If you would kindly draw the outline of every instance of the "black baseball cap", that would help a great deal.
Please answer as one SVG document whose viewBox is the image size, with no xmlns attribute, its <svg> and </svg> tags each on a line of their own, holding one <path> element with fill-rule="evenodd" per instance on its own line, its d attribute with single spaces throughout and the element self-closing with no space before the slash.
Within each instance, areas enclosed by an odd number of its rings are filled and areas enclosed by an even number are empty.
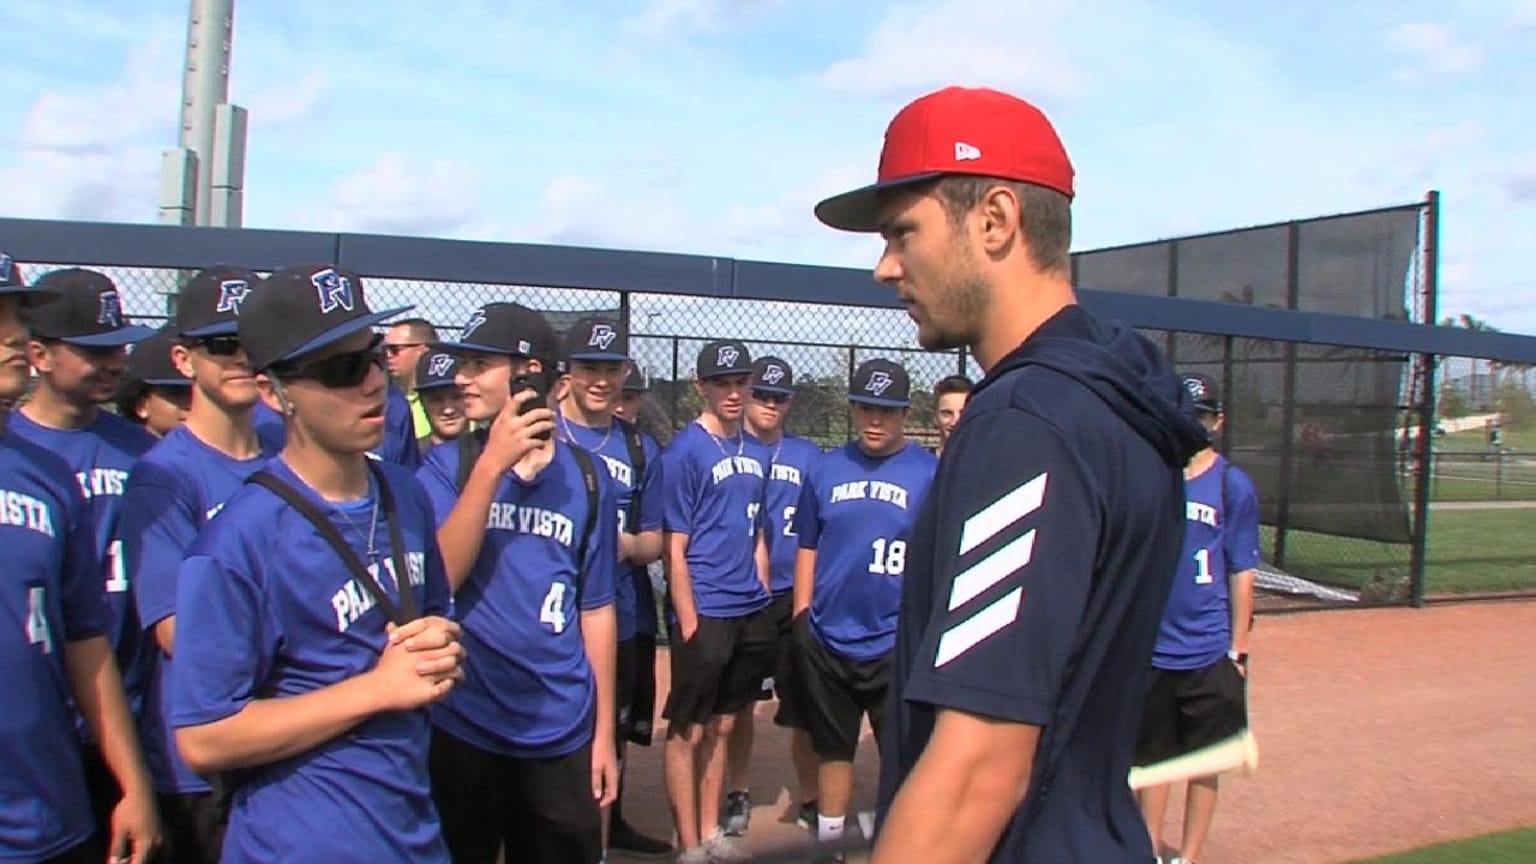
<svg viewBox="0 0 1536 864">
<path fill-rule="evenodd" d="M 148 339 L 156 332 L 148 327 L 130 323 L 123 316 L 120 293 L 112 280 L 101 272 L 80 268 L 69 268 L 50 272 L 36 281 L 35 287 L 46 289 L 54 295 L 30 303 L 25 314 L 28 327 L 34 336 L 86 347 L 121 347 Z"/>
<path fill-rule="evenodd" d="M 636 365 L 631 364 L 622 386 L 622 392 L 646 392 L 649 388 L 649 380 L 645 373 Z"/>
<path fill-rule="evenodd" d="M 433 349 L 453 353 L 480 352 L 553 361 L 556 354 L 556 339 L 554 331 L 547 319 L 538 311 L 514 302 L 499 302 L 484 305 L 475 311 L 463 326 L 458 341 L 435 343 Z"/>
<path fill-rule="evenodd" d="M 180 337 L 187 339 L 215 336 L 237 335 L 238 331 L 238 318 L 246 300 L 262 281 L 255 272 L 242 268 L 220 265 L 201 270 L 183 289 L 178 300 L 175 328 Z"/>
<path fill-rule="evenodd" d="M 456 375 L 459 362 L 455 356 L 444 351 L 430 351 L 423 354 L 416 363 L 415 390 L 419 392 L 456 386 Z"/>
<path fill-rule="evenodd" d="M 294 264 L 276 271 L 245 299 L 239 316 L 237 333 L 246 351 L 252 369 L 258 371 L 307 355 L 413 308 L 408 306 L 373 312 L 366 304 L 363 281 L 356 273 L 330 264 Z"/>
<path fill-rule="evenodd" d="M 887 359 L 877 358 L 865 362 L 857 368 L 851 380 L 848 397 L 851 402 L 883 407 L 906 408 L 910 403 L 910 379 L 906 370 L 899 364 Z"/>
<path fill-rule="evenodd" d="M 749 374 L 752 370 L 752 361 L 749 350 L 744 343 L 736 340 L 716 340 L 706 344 L 699 352 L 696 363 L 696 376 L 700 381 L 718 377 Z"/>
<path fill-rule="evenodd" d="M 752 365 L 751 387 L 756 390 L 760 390 L 787 395 L 794 395 L 793 376 L 792 368 L 788 362 L 775 356 L 765 356 L 756 360 Z"/>
<path fill-rule="evenodd" d="M 128 374 L 151 386 L 162 387 L 190 387 L 193 381 L 181 374 L 172 361 L 171 350 L 178 342 L 175 325 L 169 324 L 155 332 L 150 338 L 135 345 L 128 357 Z"/>
<path fill-rule="evenodd" d="M 628 335 L 616 320 L 600 316 L 579 318 L 566 332 L 564 342 L 564 359 L 604 362 L 620 362 L 628 360 Z"/>
<path fill-rule="evenodd" d="M 1220 414 L 1223 410 L 1219 385 L 1212 377 L 1199 373 L 1185 373 L 1181 376 L 1183 386 L 1193 402 L 1196 411 L 1201 413 Z"/>
<path fill-rule="evenodd" d="M 20 265 L 7 253 L 0 251 L 0 296 L 19 296 L 25 301 L 34 302 L 53 296 L 57 292 L 26 285 L 21 274 Z"/>
</svg>

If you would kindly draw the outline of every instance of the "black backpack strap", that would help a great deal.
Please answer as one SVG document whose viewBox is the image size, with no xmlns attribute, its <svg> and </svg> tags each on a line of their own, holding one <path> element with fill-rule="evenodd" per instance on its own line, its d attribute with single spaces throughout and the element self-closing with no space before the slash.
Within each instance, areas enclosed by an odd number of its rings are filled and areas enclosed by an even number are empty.
<svg viewBox="0 0 1536 864">
<path fill-rule="evenodd" d="M 643 482 L 647 465 L 645 451 L 640 431 L 637 425 L 616 417 L 612 421 L 618 425 L 626 445 L 631 465 L 633 478 L 631 490 L 631 498 L 627 516 L 627 525 L 631 533 L 638 534 L 639 517 L 640 513 Z"/>
<path fill-rule="evenodd" d="M 584 569 L 591 538 L 595 530 L 599 514 L 599 478 L 591 454 L 579 446 L 569 445 L 568 449 L 572 452 L 582 475 L 587 501 L 585 526 L 579 545 L 575 564 L 577 575 L 578 604 L 586 580 Z"/>
<path fill-rule="evenodd" d="M 259 470 L 250 475 L 246 481 L 267 489 L 305 517 L 329 544 L 353 576 L 370 594 L 389 620 L 400 626 L 419 616 L 405 561 L 398 523 L 394 510 L 394 499 L 387 483 L 370 460 L 370 467 L 379 483 L 380 507 L 384 512 L 390 535 L 400 604 L 395 603 L 359 558 L 356 552 L 344 539 L 337 528 L 309 499 L 269 471 Z"/>
<path fill-rule="evenodd" d="M 484 438 L 485 430 L 467 430 L 456 439 L 458 451 L 458 462 L 455 487 L 460 493 L 464 490 L 471 472 L 484 446 Z"/>
</svg>

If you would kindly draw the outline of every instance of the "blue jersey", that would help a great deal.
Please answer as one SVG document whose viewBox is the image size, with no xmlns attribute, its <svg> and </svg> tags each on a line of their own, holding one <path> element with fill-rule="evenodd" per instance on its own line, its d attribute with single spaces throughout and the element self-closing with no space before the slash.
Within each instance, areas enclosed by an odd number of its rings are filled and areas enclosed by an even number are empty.
<svg viewBox="0 0 1536 864">
<path fill-rule="evenodd" d="M 308 693 L 351 679 L 373 668 L 387 641 L 385 615 L 319 532 L 300 514 L 267 489 L 246 484 L 197 537 L 179 571 L 176 600 L 176 660 L 171 679 L 170 722 L 178 728 L 207 724 L 235 715 L 254 699 L 277 699 Z M 235 792 L 221 862 L 240 862 L 449 861 L 428 782 L 429 714 L 424 709 L 377 714 L 346 732 L 300 755 L 252 769 Z M 394 497 L 408 575 L 405 590 L 415 591 L 422 614 L 446 614 L 450 602 L 429 502 L 409 473 L 388 463 L 382 467 Z M 339 505 L 324 501 L 277 458 L 265 467 L 327 514 L 364 563 L 376 489 L 366 500 Z M 401 589 L 385 517 L 380 513 L 376 533 L 378 583 L 397 601 Z"/>
<path fill-rule="evenodd" d="M 201 529 L 242 486 L 246 478 L 275 454 L 270 451 L 252 459 L 238 460 L 204 443 L 183 425 L 172 430 L 136 464 L 127 486 L 117 532 L 145 641 L 145 694 L 139 725 L 142 749 L 158 792 L 196 793 L 210 791 L 208 783 L 184 764 L 175 745 L 174 730 L 164 720 L 169 704 L 168 688 L 173 658 L 161 651 L 153 630 L 163 619 L 175 615 L 177 576 L 182 562 Z"/>
<path fill-rule="evenodd" d="M 379 446 L 369 454 L 382 461 L 391 462 L 413 470 L 419 467 L 421 458 L 420 447 L 414 432 L 414 422 L 410 404 L 403 392 L 391 385 L 387 391 L 385 421 L 385 435 Z M 264 445 L 276 452 L 282 449 L 286 436 L 284 421 L 281 415 L 271 409 L 263 402 L 258 402 L 254 420 L 257 433 Z"/>
<path fill-rule="evenodd" d="M 95 829 L 82 768 L 64 656 L 66 643 L 109 634 L 111 617 L 101 588 L 99 560 L 95 552 L 89 515 L 72 470 L 58 457 L 6 431 L 0 434 L 0 547 L 5 549 L 5 566 L 0 568 L 0 680 L 5 681 L 6 703 L 0 714 L 0 847 L 0 861 L 37 861 L 51 858 L 88 839 Z"/>
<path fill-rule="evenodd" d="M 562 418 L 560 427 L 574 438 L 577 445 L 595 454 L 597 462 L 605 466 L 613 482 L 620 532 L 639 533 L 661 530 L 662 525 L 662 472 L 660 447 L 650 435 L 637 432 L 644 455 L 644 477 L 636 477 L 628 444 L 616 420 L 609 430 L 599 431 Z M 637 634 L 639 618 L 648 619 L 647 633 L 654 636 L 656 629 L 654 601 L 646 568 L 616 561 L 614 581 L 619 642 L 627 641 Z M 637 489 L 641 500 L 638 510 L 633 506 Z"/>
<path fill-rule="evenodd" d="M 763 524 L 770 562 L 770 590 L 776 596 L 793 590 L 795 560 L 798 547 L 795 530 L 795 516 L 806 474 L 821 455 L 821 451 L 812 441 L 786 433 L 775 445 L 760 444 L 768 453 L 768 473 L 765 491 Z"/>
<path fill-rule="evenodd" d="M 824 455 L 811 470 L 793 519 L 800 548 L 817 550 L 810 618 L 812 632 L 831 652 L 860 662 L 885 657 L 894 647 L 902 583 L 912 523 L 935 473 L 937 458 L 911 442 L 892 455 L 876 458 L 864 452 L 855 441 Z"/>
<path fill-rule="evenodd" d="M 891 673 L 892 702 L 883 746 L 879 809 L 883 814 L 927 746 L 941 708 L 1040 728 L 1026 797 L 1010 818 L 987 860 L 1015 864 L 1142 864 L 1154 858 L 1145 824 L 1125 779 L 1130 769 L 1156 632 L 1183 541 L 1183 465 L 1208 442 L 1204 429 L 1179 411 L 1187 395 L 1160 352 L 1133 330 L 1100 322 L 1082 308 L 1069 305 L 995 365 L 975 390 L 949 442 L 911 533 Z"/>
<path fill-rule="evenodd" d="M 664 527 L 669 532 L 688 535 L 685 560 L 691 577 L 698 614 L 719 618 L 743 617 L 767 606 L 771 599 L 758 574 L 755 557 L 756 536 L 763 523 L 762 511 L 768 451 L 742 433 L 740 439 L 720 439 L 695 422 L 678 433 L 665 452 L 663 481 L 665 489 Z"/>
<path fill-rule="evenodd" d="M 1186 531 L 1183 552 L 1166 604 L 1152 663 L 1158 669 L 1185 670 L 1204 668 L 1222 659 L 1231 646 L 1230 576 L 1253 568 L 1260 562 L 1257 493 L 1249 476 L 1220 456 L 1199 476 L 1185 480 Z"/>
<path fill-rule="evenodd" d="M 133 713 L 140 713 L 145 648 L 129 591 L 130 583 L 120 544 L 115 541 L 115 533 L 128 477 L 136 461 L 156 443 L 155 437 L 143 428 L 103 409 L 91 424 L 81 429 L 56 429 L 37 424 L 20 411 L 11 412 L 9 424 L 15 434 L 61 457 L 72 470 L 86 500 L 96 554 L 102 564 L 101 579 L 111 612 L 110 638 Z M 83 741 L 91 737 L 82 720 L 77 726 Z"/>
<path fill-rule="evenodd" d="M 495 491 L 479 556 L 455 596 L 455 611 L 469 660 L 464 678 L 433 711 L 434 724 L 480 749 L 518 758 L 558 757 L 575 751 L 592 740 L 596 687 L 580 627 L 580 613 L 613 604 L 618 521 L 612 484 L 601 465 L 594 465 L 598 480 L 597 524 L 587 525 L 588 493 L 579 465 L 568 444 L 558 442 L 552 462 L 528 484 L 508 471 Z M 457 503 L 458 443 L 450 442 L 430 450 L 418 476 L 430 496 L 439 526 Z M 577 561 L 582 538 L 590 530 L 585 561 Z"/>
</svg>

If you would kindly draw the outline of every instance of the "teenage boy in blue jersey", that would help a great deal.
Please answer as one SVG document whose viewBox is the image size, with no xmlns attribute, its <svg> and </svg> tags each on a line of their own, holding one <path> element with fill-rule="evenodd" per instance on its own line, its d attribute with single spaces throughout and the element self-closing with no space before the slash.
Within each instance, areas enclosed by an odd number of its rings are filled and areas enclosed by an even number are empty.
<svg viewBox="0 0 1536 864">
<path fill-rule="evenodd" d="M 417 398 L 413 405 L 413 412 L 419 408 L 428 428 L 427 433 L 418 439 L 417 443 L 423 454 L 436 445 L 456 440 L 468 430 L 468 421 L 464 414 L 464 399 L 456 381 L 458 365 L 453 355 L 439 351 L 430 351 L 420 356 L 413 380 Z"/>
<path fill-rule="evenodd" d="M 792 366 L 780 357 L 768 356 L 754 360 L 744 418 L 749 435 L 769 453 L 763 522 L 769 562 L 770 612 L 776 631 L 775 661 L 771 679 L 766 681 L 758 700 L 780 699 L 773 722 L 791 730 L 791 757 L 797 776 L 797 821 L 808 830 L 814 830 L 817 793 L 815 755 L 799 718 L 798 690 L 791 650 L 794 565 L 798 547 L 792 523 L 806 472 L 821 454 L 815 443 L 787 432 L 783 427 L 795 393 Z M 751 805 L 747 779 L 754 734 L 754 706 L 749 706 L 736 716 L 727 752 L 725 829 L 728 835 L 741 836 L 748 829 Z"/>
<path fill-rule="evenodd" d="M 1207 437 L 1177 406 L 1185 391 L 1159 351 L 1132 330 L 1100 321 L 1076 304 L 1070 269 L 1072 167 L 1055 131 L 1038 108 L 994 90 L 946 88 L 903 107 L 888 127 L 876 184 L 820 202 L 816 216 L 833 228 L 879 233 L 886 245 L 873 273 L 906 306 L 926 350 L 968 348 L 985 373 L 949 442 L 908 546 L 882 758 L 880 824 L 872 861 L 1144 864 L 1154 858 L 1128 777 L 1153 641 L 1182 544 L 1183 468 Z"/>
<path fill-rule="evenodd" d="M 696 359 L 696 387 L 704 405 L 700 417 L 676 435 L 664 454 L 666 564 L 675 626 L 670 628 L 671 686 L 663 716 L 670 721 L 664 756 L 666 783 L 681 851 L 679 861 L 745 860 L 745 850 L 718 826 L 727 747 L 736 714 L 753 703 L 773 668 L 774 638 L 762 510 L 769 452 L 749 438 L 742 425 L 749 387 L 752 360 L 744 343 L 726 339 L 705 344 Z"/>
<path fill-rule="evenodd" d="M 1164 612 L 1155 648 L 1136 754 L 1137 765 L 1147 765 L 1219 742 L 1247 728 L 1245 680 L 1255 575 L 1259 561 L 1258 498 L 1250 477 L 1210 446 L 1195 455 L 1185 470 L 1186 526 L 1184 548 Z M 1213 819 L 1220 784 L 1217 776 L 1189 780 L 1180 850 L 1172 864 L 1197 864 Z M 1220 433 L 1225 418 L 1217 383 L 1207 375 L 1189 372 L 1182 377 L 1196 416 L 1213 438 Z M 1163 854 L 1163 823 L 1172 786 L 1164 785 L 1140 790 L 1141 805 L 1155 851 Z"/>
<path fill-rule="evenodd" d="M 552 414 L 543 404 L 520 416 L 532 395 L 516 379 L 555 380 L 555 334 L 542 314 L 516 303 L 493 303 L 476 310 L 455 343 L 437 346 L 457 355 L 467 417 L 491 427 L 429 451 L 419 475 L 432 500 L 464 640 L 474 659 L 464 683 L 435 711 L 430 762 L 447 844 L 457 864 L 494 864 L 502 850 L 510 861 L 595 864 L 602 856 L 601 808 L 611 805 L 618 781 L 614 738 L 616 641 L 614 590 L 619 530 L 613 485 L 600 465 L 593 465 L 590 488 L 582 454 L 552 436 Z"/>
<path fill-rule="evenodd" d="M 126 346 L 153 337 L 153 329 L 128 323 L 122 313 L 119 290 L 107 276 L 95 271 L 74 268 L 50 272 L 38 280 L 37 286 L 57 293 L 53 299 L 28 305 L 26 315 L 31 334 L 28 356 L 38 375 L 33 396 L 12 415 L 11 432 L 62 457 L 74 472 L 87 501 L 103 583 L 113 613 L 110 637 L 132 710 L 137 715 L 141 708 L 144 646 L 129 592 L 130 584 L 120 546 L 113 539 L 126 481 L 136 460 L 156 442 L 144 428 L 100 407 L 112 400 L 123 383 L 127 367 Z M 82 723 L 86 770 L 99 829 L 104 830 L 120 791 Z"/>
<path fill-rule="evenodd" d="M 10 629 L 0 643 L 0 668 L 6 669 L 7 708 L 0 716 L 0 860 L 49 864 L 98 864 L 107 858 L 146 863 L 159 838 L 151 781 L 140 757 L 133 722 L 108 639 L 113 620 L 105 596 L 91 518 L 73 470 L 57 456 L 10 431 L 11 414 L 0 414 L 0 544 L 7 551 L 0 608 Z M 52 292 L 25 287 L 15 261 L 0 251 L 0 398 L 11 403 L 25 395 L 29 376 L 28 335 L 22 316 L 23 303 L 55 296 Z M 105 833 L 98 832 L 75 726 L 75 709 L 83 717 L 122 795 L 111 812 Z"/>
<path fill-rule="evenodd" d="M 568 362 L 564 396 L 555 412 L 558 437 L 597 456 L 613 481 L 619 523 L 618 558 L 614 575 L 617 624 L 617 665 L 615 677 L 615 738 L 621 781 L 609 814 L 606 849 L 632 857 L 659 857 L 672 853 L 672 844 L 642 835 L 625 821 L 621 812 L 625 745 L 630 736 L 637 666 L 636 634 L 640 615 L 650 617 L 654 634 L 655 603 L 646 566 L 660 558 L 662 513 L 661 452 L 654 439 L 615 416 L 629 364 L 627 335 L 617 321 L 599 316 L 578 319 L 565 334 L 563 355 Z"/>
<path fill-rule="evenodd" d="M 795 569 L 794 603 L 796 654 L 804 696 L 802 715 L 818 759 L 819 811 L 816 830 L 818 841 L 840 841 L 852 796 L 853 768 L 863 717 L 868 714 L 878 747 L 882 743 L 887 693 L 910 530 L 933 477 L 938 459 L 926 450 L 908 442 L 903 431 L 910 404 L 910 379 L 904 367 L 887 359 L 872 359 L 859 366 L 850 382 L 849 399 L 856 439 L 829 453 L 812 468 L 793 517 L 799 546 Z"/>
<path fill-rule="evenodd" d="M 136 344 L 129 354 L 125 380 L 114 399 L 118 415 L 138 424 L 158 438 L 162 438 L 185 420 L 191 397 L 191 382 L 182 376 L 171 361 L 170 352 L 176 340 L 174 325 L 167 325 L 149 339 Z"/>
<path fill-rule="evenodd" d="M 163 857 L 173 864 L 213 864 L 222 850 L 224 813 L 208 781 L 190 769 L 179 757 L 168 715 L 177 618 L 175 605 L 179 567 L 200 531 L 276 449 L 262 444 L 254 429 L 254 412 L 259 396 L 254 374 L 238 335 L 238 314 L 262 280 L 252 271 L 223 266 L 204 269 L 187 284 L 179 299 L 170 363 L 192 390 L 188 417 L 136 463 L 125 492 L 117 532 L 138 615 L 148 645 L 144 707 L 140 716 L 140 730 L 168 837 Z"/>
<path fill-rule="evenodd" d="M 199 533 L 177 573 L 170 714 L 180 755 L 193 772 L 219 775 L 232 798 L 221 857 L 223 864 L 361 861 L 448 862 L 428 779 L 429 705 L 443 698 L 463 675 L 457 625 L 445 618 L 450 602 L 429 501 L 407 470 L 366 457 L 384 435 L 386 372 L 373 325 L 404 310 L 370 311 L 358 275 L 325 264 L 288 266 L 273 273 L 243 302 L 237 334 L 263 401 L 287 422 L 283 451 L 259 468 Z"/>
</svg>

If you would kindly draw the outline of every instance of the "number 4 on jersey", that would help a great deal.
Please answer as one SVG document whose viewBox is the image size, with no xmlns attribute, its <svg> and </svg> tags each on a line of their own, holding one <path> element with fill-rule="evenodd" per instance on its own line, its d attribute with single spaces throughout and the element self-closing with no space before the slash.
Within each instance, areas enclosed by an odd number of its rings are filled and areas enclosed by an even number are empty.
<svg viewBox="0 0 1536 864">
<path fill-rule="evenodd" d="M 568 622 L 563 608 L 566 585 L 561 582 L 553 582 L 542 604 L 540 612 L 540 622 L 550 625 L 555 634 L 561 634 L 566 627 Z"/>
<path fill-rule="evenodd" d="M 53 643 L 50 629 L 46 614 L 46 598 L 44 586 L 33 586 L 28 588 L 28 610 L 26 632 L 30 643 L 40 646 L 43 654 L 52 654 Z"/>
</svg>

